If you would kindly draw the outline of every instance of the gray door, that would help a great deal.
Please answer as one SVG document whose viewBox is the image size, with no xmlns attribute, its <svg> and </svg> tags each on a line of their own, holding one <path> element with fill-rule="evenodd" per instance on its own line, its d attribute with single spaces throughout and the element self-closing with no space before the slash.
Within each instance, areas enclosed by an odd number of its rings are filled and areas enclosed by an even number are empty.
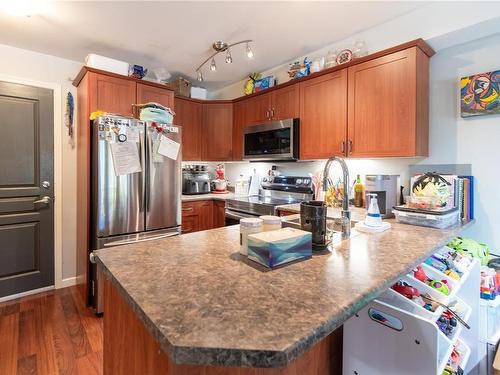
<svg viewBox="0 0 500 375">
<path fill-rule="evenodd" d="M 52 285 L 54 284 L 54 237 L 53 198 L 53 94 L 52 90 L 4 82 L 0 82 L 0 297 Z"/>
</svg>

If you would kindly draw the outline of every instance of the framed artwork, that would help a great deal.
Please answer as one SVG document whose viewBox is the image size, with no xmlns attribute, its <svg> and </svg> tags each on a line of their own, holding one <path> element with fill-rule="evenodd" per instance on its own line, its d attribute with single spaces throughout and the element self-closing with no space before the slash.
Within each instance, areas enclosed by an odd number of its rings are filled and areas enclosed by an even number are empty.
<svg viewBox="0 0 500 375">
<path fill-rule="evenodd" d="M 500 70 L 494 71 L 461 78 L 460 84 L 461 96 L 461 117 L 469 117 L 492 114 L 500 114 Z"/>
</svg>

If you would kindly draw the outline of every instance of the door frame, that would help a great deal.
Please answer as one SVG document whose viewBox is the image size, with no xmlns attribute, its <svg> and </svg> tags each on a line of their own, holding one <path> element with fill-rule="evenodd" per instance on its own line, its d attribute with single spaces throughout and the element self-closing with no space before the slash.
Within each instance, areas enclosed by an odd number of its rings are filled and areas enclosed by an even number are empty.
<svg viewBox="0 0 500 375">
<path fill-rule="evenodd" d="M 62 131 L 64 127 L 63 120 L 64 116 L 62 102 L 62 88 L 60 84 L 2 74 L 0 72 L 0 80 L 9 83 L 28 85 L 53 90 L 54 126 L 54 222 L 54 285 L 0 298 L 0 302 L 52 289 L 57 289 L 76 284 L 76 277 L 62 279 L 62 163 L 63 141 Z"/>
</svg>

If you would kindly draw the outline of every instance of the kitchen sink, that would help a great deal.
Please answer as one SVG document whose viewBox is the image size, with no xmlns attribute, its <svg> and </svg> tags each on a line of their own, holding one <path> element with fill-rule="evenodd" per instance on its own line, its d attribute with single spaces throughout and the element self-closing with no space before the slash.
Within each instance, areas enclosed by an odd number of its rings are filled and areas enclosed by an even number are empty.
<svg viewBox="0 0 500 375">
<path fill-rule="evenodd" d="M 341 234 L 341 218 L 328 218 L 326 226 L 327 228 L 327 236 L 330 237 L 331 243 L 334 244 L 338 243 L 342 241 Z M 292 215 L 283 217 L 282 224 L 283 227 L 289 227 L 297 229 L 301 229 L 301 225 L 300 214 L 295 214 L 297 215 Z M 358 235 L 360 234 L 352 228 L 358 221 L 351 220 L 351 238 Z"/>
</svg>

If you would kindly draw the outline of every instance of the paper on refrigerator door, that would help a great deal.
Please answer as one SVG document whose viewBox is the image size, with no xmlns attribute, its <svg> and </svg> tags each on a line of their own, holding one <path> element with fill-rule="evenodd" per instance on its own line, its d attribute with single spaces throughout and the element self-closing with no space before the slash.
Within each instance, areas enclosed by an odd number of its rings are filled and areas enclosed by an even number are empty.
<svg viewBox="0 0 500 375">
<path fill-rule="evenodd" d="M 162 135 L 161 138 L 160 144 L 158 149 L 158 153 L 173 160 L 177 160 L 180 148 L 180 143 L 176 142 L 169 138 Z"/>
<path fill-rule="evenodd" d="M 115 173 L 117 176 L 130 174 L 142 171 L 139 155 L 138 149 L 136 143 L 132 142 L 120 142 L 110 144 L 111 148 L 111 152 L 113 157 L 113 162 Z"/>
<path fill-rule="evenodd" d="M 129 142 L 139 142 L 139 128 L 135 127 L 127 127 L 126 134 L 128 143 Z"/>
</svg>

